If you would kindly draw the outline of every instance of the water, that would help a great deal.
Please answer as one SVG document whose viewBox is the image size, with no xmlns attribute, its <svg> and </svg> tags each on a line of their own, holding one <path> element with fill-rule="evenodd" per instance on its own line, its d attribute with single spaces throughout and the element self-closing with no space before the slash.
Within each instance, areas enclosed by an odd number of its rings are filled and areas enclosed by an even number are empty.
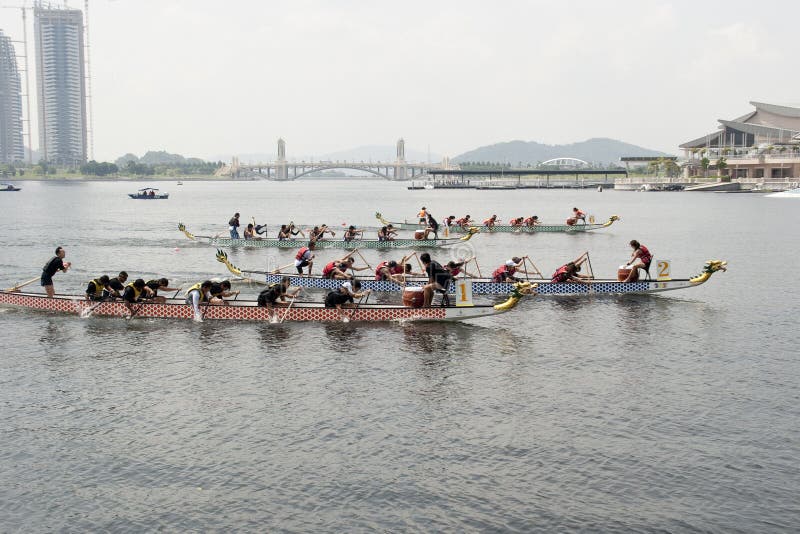
<svg viewBox="0 0 800 534">
<path fill-rule="evenodd" d="M 301 181 L 294 183 L 165 182 L 155 185 L 172 193 L 167 201 L 128 201 L 126 193 L 142 186 L 117 182 L 22 182 L 23 191 L 0 195 L 0 283 L 4 288 L 37 275 L 58 244 L 64 246 L 74 269 L 54 277 L 59 292 L 82 292 L 88 278 L 125 269 L 134 277 L 167 276 L 174 286 L 225 274 L 210 246 L 188 242 L 175 228 L 180 220 L 196 234 L 225 234 L 233 212 L 265 222 L 373 223 L 375 210 L 392 219 L 412 218 L 423 204 L 436 216 L 538 215 L 545 221 L 563 220 L 575 205 L 603 219 L 614 213 L 623 217 L 610 228 L 588 235 L 478 236 L 461 250 L 434 255 L 441 260 L 476 251 L 484 275 L 510 256 L 529 254 L 545 274 L 588 249 L 597 275 L 612 276 L 629 254 L 628 240 L 638 239 L 660 258 L 671 259 L 673 277 L 695 276 L 706 259 L 728 259 L 730 268 L 698 288 L 645 297 L 541 298 L 524 301 L 512 313 L 462 324 L 254 324 L 68 317 L 0 308 L 3 337 L 0 365 L 0 531 L 521 531 L 789 531 L 798 528 L 800 468 L 798 318 L 798 202 L 752 194 L 651 193 L 576 191 L 406 191 L 404 185 L 380 181 Z M 295 251 L 229 250 L 233 264 L 252 270 L 290 262 Z M 402 253 L 366 251 L 370 264 Z M 340 257 L 343 252 L 322 250 L 319 259 Z M 242 292 L 254 295 L 258 287 L 241 285 Z"/>
</svg>

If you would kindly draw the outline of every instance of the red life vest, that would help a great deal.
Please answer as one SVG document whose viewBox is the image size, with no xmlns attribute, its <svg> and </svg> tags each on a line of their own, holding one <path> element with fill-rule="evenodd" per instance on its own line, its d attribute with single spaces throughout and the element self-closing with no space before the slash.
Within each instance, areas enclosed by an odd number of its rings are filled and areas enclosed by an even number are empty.
<svg viewBox="0 0 800 534">
<path fill-rule="evenodd" d="M 524 224 L 531 226 L 535 224 L 535 220 L 531 217 L 524 219 Z"/>
<path fill-rule="evenodd" d="M 557 269 L 557 270 L 552 277 L 551 282 L 556 283 L 560 283 L 566 281 L 567 277 L 568 267 L 566 264 Z"/>
<path fill-rule="evenodd" d="M 332 261 L 325 265 L 325 266 L 322 271 L 322 276 L 327 278 L 328 277 L 329 277 L 332 272 L 336 267 L 336 262 Z"/>
<path fill-rule="evenodd" d="M 303 247 L 298 250 L 298 251 L 296 255 L 296 260 L 302 261 L 304 259 L 304 255 L 310 250 L 308 247 Z"/>
<path fill-rule="evenodd" d="M 489 224 L 493 224 L 495 221 L 495 219 L 490 218 L 483 221 L 483 225 L 488 226 Z"/>
<path fill-rule="evenodd" d="M 492 277 L 495 282 L 503 282 L 508 275 L 512 276 L 516 272 L 516 268 L 504 265 L 494 270 Z"/>
<path fill-rule="evenodd" d="M 394 267 L 389 267 L 387 261 L 384 261 L 377 265 L 375 272 L 375 280 L 378 281 L 384 280 L 382 269 L 384 268 L 388 269 L 389 273 L 393 275 L 399 274 L 403 274 L 404 270 L 403 266 L 399 265 L 399 264 Z"/>
<path fill-rule="evenodd" d="M 463 218 L 455 220 L 457 225 L 463 226 L 467 224 L 469 219 Z"/>
<path fill-rule="evenodd" d="M 652 257 L 652 255 L 646 246 L 640 245 L 639 249 L 641 252 L 639 257 L 643 263 L 647 266 L 651 263 Z"/>
</svg>

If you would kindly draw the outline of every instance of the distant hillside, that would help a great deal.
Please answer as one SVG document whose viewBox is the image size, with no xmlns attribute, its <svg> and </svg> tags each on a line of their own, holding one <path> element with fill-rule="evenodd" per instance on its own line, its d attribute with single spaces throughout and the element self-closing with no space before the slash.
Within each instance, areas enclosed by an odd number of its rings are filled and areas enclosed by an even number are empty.
<svg viewBox="0 0 800 534">
<path fill-rule="evenodd" d="M 541 162 L 560 157 L 571 157 L 598 164 L 619 164 L 619 158 L 623 156 L 667 156 L 672 155 L 662 152 L 648 149 L 608 138 L 594 138 L 581 142 L 563 145 L 548 145 L 535 142 L 513 141 L 481 147 L 467 152 L 451 159 L 454 163 L 473 162 L 507 163 L 513 167 L 520 163 L 534 165 Z"/>
</svg>

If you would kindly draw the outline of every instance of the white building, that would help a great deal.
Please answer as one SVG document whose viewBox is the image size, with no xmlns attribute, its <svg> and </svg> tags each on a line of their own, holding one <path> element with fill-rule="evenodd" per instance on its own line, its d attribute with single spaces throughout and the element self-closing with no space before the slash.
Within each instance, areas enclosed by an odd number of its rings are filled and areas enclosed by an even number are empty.
<svg viewBox="0 0 800 534">
<path fill-rule="evenodd" d="M 23 161 L 25 156 L 23 143 L 22 110 L 20 77 L 16 60 L 15 50 L 10 39 L 0 29 L 0 163 L 6 164 Z"/>
<path fill-rule="evenodd" d="M 61 165 L 80 165 L 87 160 L 87 127 L 83 16 L 80 10 L 42 8 L 38 4 L 34 9 L 34 32 L 36 48 L 36 57 L 39 137 L 41 158 L 49 162 Z"/>
</svg>

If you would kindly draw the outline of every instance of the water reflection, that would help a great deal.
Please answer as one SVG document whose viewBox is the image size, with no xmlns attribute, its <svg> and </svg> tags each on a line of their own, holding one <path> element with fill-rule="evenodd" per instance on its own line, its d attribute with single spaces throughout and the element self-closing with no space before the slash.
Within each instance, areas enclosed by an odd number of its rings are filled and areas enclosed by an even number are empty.
<svg viewBox="0 0 800 534">
<path fill-rule="evenodd" d="M 329 346 L 337 352 L 347 352 L 356 351 L 360 346 L 364 336 L 363 330 L 366 325 L 354 323 L 344 323 L 326 322 L 323 326 L 326 337 L 330 343 Z"/>
<path fill-rule="evenodd" d="M 277 350 L 282 350 L 288 348 L 293 337 L 291 325 L 265 322 L 266 323 L 259 323 L 257 328 L 261 343 L 266 352 Z"/>
</svg>

